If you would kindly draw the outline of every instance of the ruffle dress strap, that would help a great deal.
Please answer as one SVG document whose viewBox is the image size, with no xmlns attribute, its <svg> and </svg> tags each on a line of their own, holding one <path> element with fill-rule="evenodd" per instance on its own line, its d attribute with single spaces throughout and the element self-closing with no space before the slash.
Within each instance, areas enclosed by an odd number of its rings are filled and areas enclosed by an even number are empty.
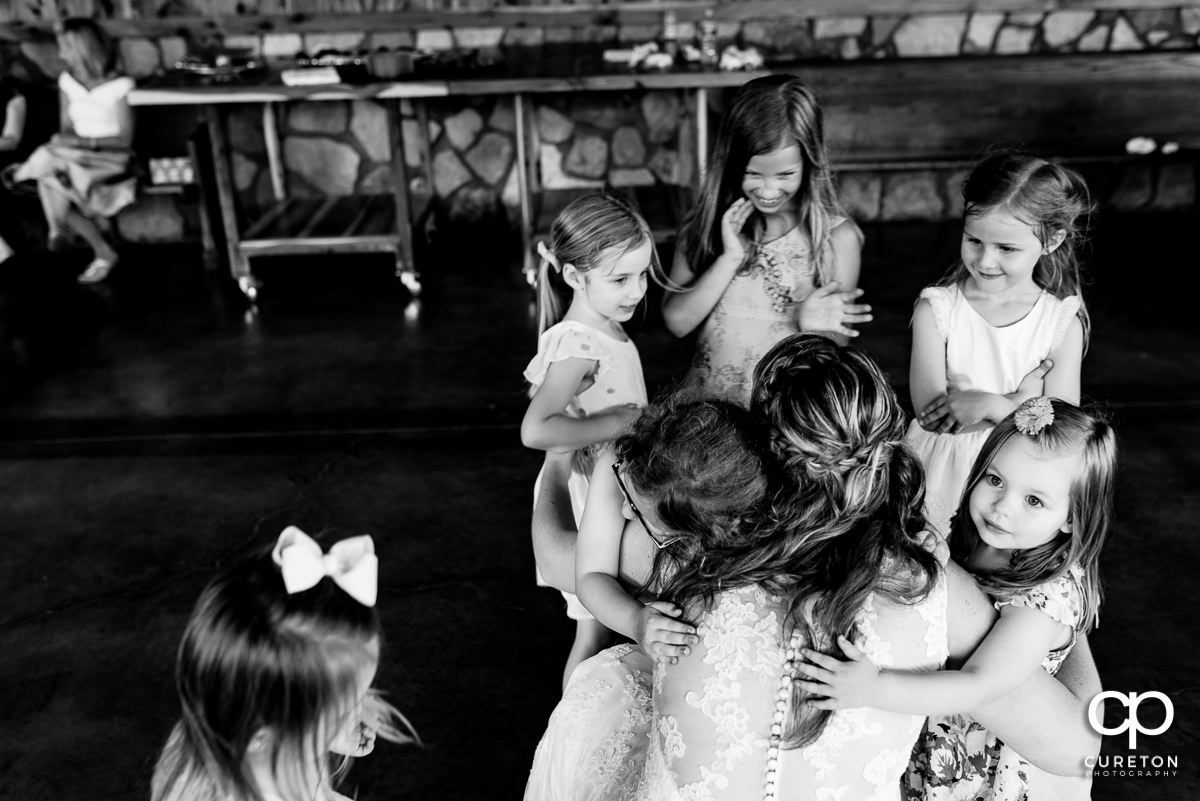
<svg viewBox="0 0 1200 801">
<path fill-rule="evenodd" d="M 1078 314 L 1082 306 L 1082 299 L 1077 295 L 1071 295 L 1060 300 L 1056 315 L 1053 338 L 1052 337 L 1051 351 L 1061 344 L 1072 321 Z"/>
<path fill-rule="evenodd" d="M 1082 578 L 1082 570 L 1076 566 L 1072 566 L 1066 574 L 1029 589 L 1018 591 L 995 602 L 995 607 L 999 609 L 1006 605 L 1029 607 L 1041 611 L 1053 620 L 1074 630 L 1078 629 L 1082 618 L 1081 595 L 1077 582 Z"/>
<path fill-rule="evenodd" d="M 531 361 L 524 371 L 524 377 L 532 386 L 538 386 L 542 383 L 551 364 L 571 358 L 587 359 L 598 362 L 597 377 L 604 375 L 611 368 L 612 354 L 603 341 L 602 335 L 581 324 L 559 323 L 544 332 L 539 340 L 538 353 Z"/>
<path fill-rule="evenodd" d="M 957 289 L 954 287 L 930 286 L 924 288 L 919 295 L 919 300 L 925 300 L 929 302 L 932 311 L 936 329 L 940 337 L 944 340 L 949 338 L 950 317 Z"/>
</svg>

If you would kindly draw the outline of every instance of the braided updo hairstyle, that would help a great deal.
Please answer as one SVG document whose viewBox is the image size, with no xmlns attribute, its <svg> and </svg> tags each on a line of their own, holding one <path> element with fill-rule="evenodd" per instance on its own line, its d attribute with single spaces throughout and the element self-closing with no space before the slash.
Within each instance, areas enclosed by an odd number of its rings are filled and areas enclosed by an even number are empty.
<svg viewBox="0 0 1200 801">
<path fill-rule="evenodd" d="M 835 648 L 837 634 L 854 639 L 855 617 L 872 592 L 900 602 L 917 602 L 930 591 L 940 569 L 935 558 L 918 543 L 924 528 L 924 472 L 919 462 L 902 442 L 907 421 L 896 396 L 881 369 L 862 351 L 813 334 L 794 334 L 775 345 L 756 366 L 750 409 L 762 417 L 770 430 L 770 449 L 785 469 L 773 509 L 774 535 L 760 545 L 758 562 L 751 572 L 757 582 L 785 597 L 786 635 L 799 628 L 812 648 L 829 652 Z M 794 704 L 783 735 L 786 747 L 799 747 L 818 738 L 831 713 L 806 707 L 799 687 L 793 684 Z"/>
</svg>

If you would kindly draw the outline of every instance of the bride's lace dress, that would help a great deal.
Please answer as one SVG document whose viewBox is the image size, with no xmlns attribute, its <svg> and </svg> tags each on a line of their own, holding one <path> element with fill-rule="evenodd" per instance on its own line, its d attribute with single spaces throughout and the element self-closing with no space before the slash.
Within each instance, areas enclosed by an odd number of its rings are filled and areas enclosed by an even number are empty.
<svg viewBox="0 0 1200 801">
<path fill-rule="evenodd" d="M 619 801 L 745 800 L 762 799 L 768 766 L 768 744 L 784 671 L 785 653 L 779 600 L 754 587 L 720 593 L 698 623 L 700 642 L 675 665 L 651 660 L 633 645 L 616 646 L 578 667 L 538 746 L 525 796 L 528 801 L 594 800 Z M 900 799 L 900 782 L 924 718 L 863 708 L 836 712 L 817 741 L 803 748 L 781 751 L 776 765 L 777 797 L 783 801 L 859 801 Z M 945 582 L 941 577 L 927 598 L 914 605 L 897 604 L 872 594 L 858 615 L 859 647 L 880 667 L 940 669 L 947 655 Z"/>
</svg>

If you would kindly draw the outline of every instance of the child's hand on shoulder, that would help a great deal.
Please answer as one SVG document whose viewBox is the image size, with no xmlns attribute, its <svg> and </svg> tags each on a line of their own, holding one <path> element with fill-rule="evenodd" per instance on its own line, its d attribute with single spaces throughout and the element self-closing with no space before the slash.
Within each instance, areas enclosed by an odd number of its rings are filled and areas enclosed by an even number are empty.
<svg viewBox="0 0 1200 801">
<path fill-rule="evenodd" d="M 739 265 L 745 258 L 749 246 L 747 238 L 743 235 L 742 231 L 753 210 L 753 206 L 749 200 L 743 197 L 732 203 L 722 216 L 721 223 L 722 246 L 725 255 L 736 260 Z"/>
<path fill-rule="evenodd" d="M 682 614 L 682 610 L 671 602 L 655 601 L 647 604 L 640 610 L 636 623 L 636 639 L 640 647 L 651 656 L 666 658 L 670 663 L 675 664 L 680 656 L 687 656 L 690 652 L 689 646 L 697 641 L 695 627 L 677 619 Z"/>
<path fill-rule="evenodd" d="M 802 675 L 808 676 L 810 680 L 798 680 L 797 684 L 805 691 L 816 697 L 808 700 L 808 705 L 815 708 L 831 710 L 855 708 L 871 706 L 880 671 L 865 655 L 844 636 L 838 636 L 838 644 L 846 657 L 845 661 L 805 648 L 802 653 L 807 662 L 799 664 L 798 669 Z"/>
</svg>

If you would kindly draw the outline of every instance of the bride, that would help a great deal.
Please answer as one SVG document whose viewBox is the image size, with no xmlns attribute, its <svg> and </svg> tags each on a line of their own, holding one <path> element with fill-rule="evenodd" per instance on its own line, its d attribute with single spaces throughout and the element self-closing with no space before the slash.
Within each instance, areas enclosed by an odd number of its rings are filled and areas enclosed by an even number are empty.
<svg viewBox="0 0 1200 801">
<path fill-rule="evenodd" d="M 633 645 L 616 645 L 577 668 L 535 754 L 525 799 L 895 799 L 923 718 L 864 709 L 827 712 L 810 708 L 793 680 L 799 648 L 810 644 L 824 651 L 843 632 L 880 665 L 937 670 L 949 656 L 965 657 L 991 623 L 968 576 L 921 549 L 923 480 L 920 467 L 900 443 L 906 424 L 895 395 L 877 366 L 861 352 L 815 336 L 797 335 L 778 344 L 757 367 L 751 417 L 720 402 L 676 403 L 648 414 L 596 468 L 594 482 L 618 480 L 611 466 L 616 459 L 628 494 L 625 513 L 678 539 L 655 560 L 649 583 L 697 626 L 699 640 L 686 658 L 653 661 Z M 1038 686 L 993 719 L 1017 750 L 1045 768 L 1064 770 L 1095 745 L 1093 735 L 1081 731 L 1078 701 L 1061 687 Z M 698 416 L 704 408 L 707 425 L 679 426 L 677 418 Z M 1025 725 L 1001 719 L 1016 712 Z M 689 436 L 662 436 L 683 427 Z"/>
</svg>

